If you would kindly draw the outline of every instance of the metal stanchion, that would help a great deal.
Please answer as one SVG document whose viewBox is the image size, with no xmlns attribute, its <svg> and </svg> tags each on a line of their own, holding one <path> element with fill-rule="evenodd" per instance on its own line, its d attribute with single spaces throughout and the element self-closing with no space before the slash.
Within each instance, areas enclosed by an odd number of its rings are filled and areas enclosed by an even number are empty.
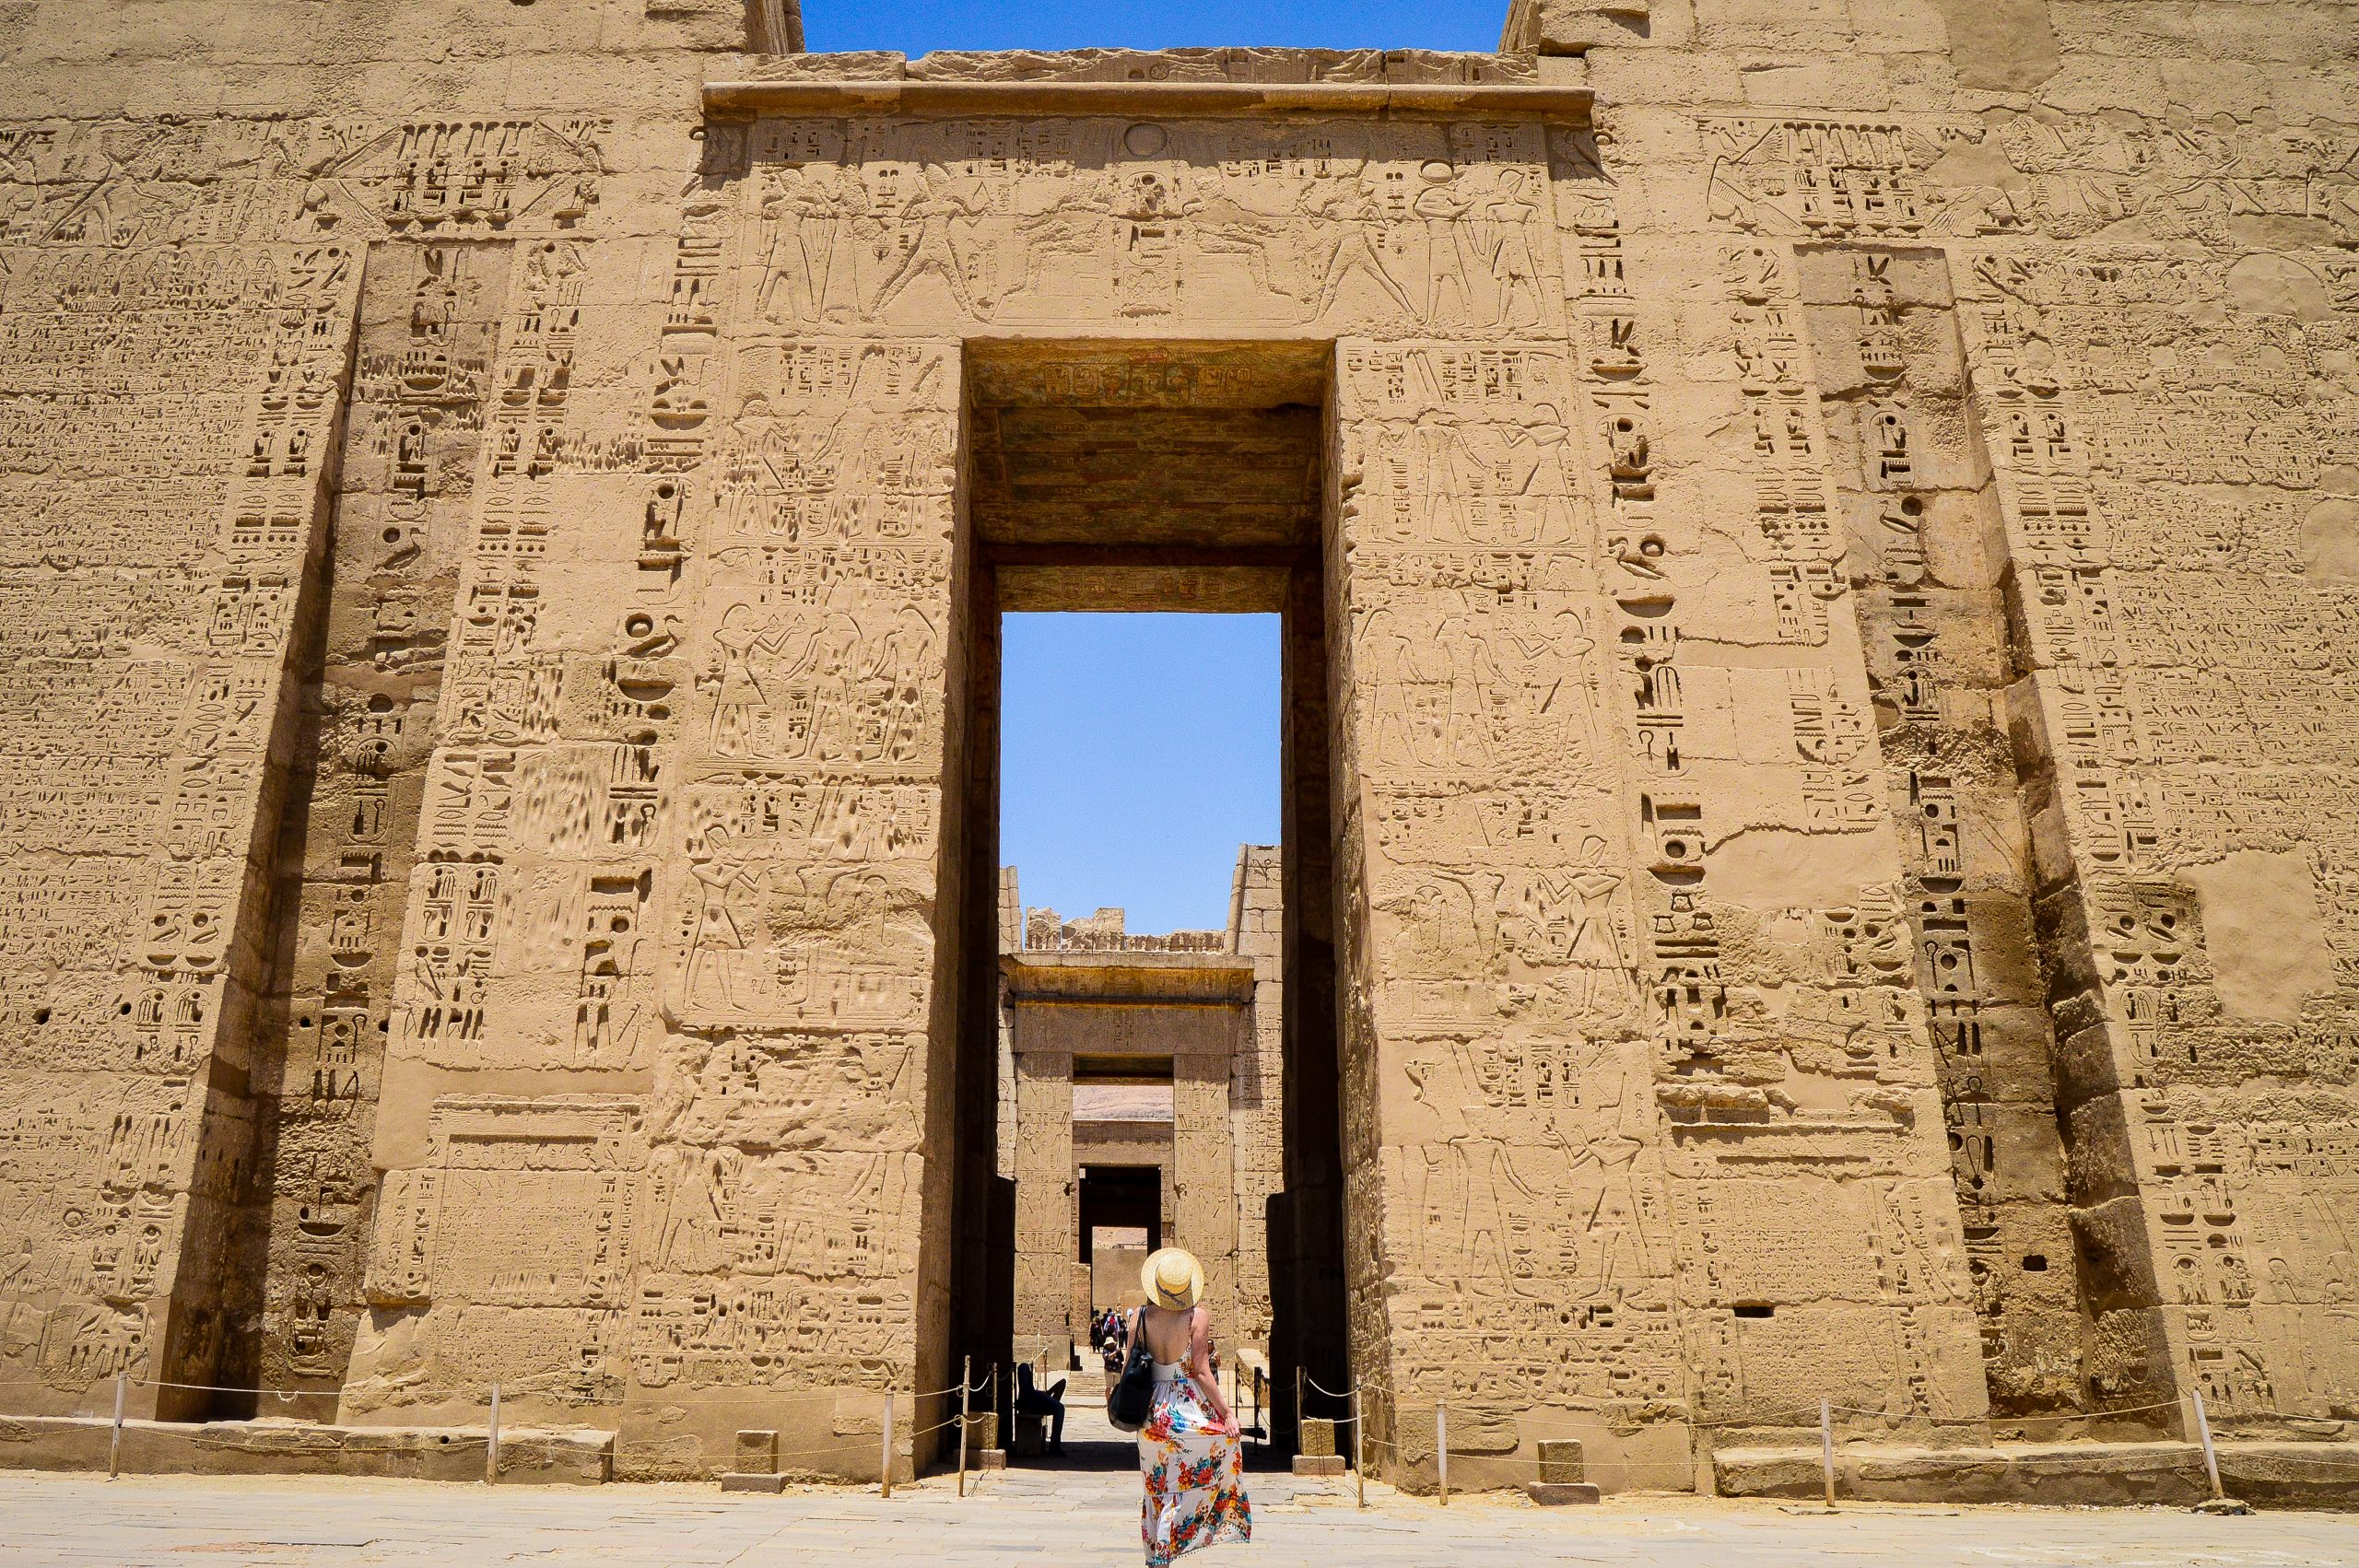
<svg viewBox="0 0 2359 1568">
<path fill-rule="evenodd" d="M 967 1407 L 970 1389 L 971 1354 L 963 1357 L 957 1413 L 958 1457 L 957 1466 L 957 1496 L 964 1498 L 967 1474 L 969 1420 Z"/>
<path fill-rule="evenodd" d="M 2200 1389 L 2191 1390 L 2198 1432 L 2203 1452 L 2211 1494 L 2214 1500 L 2224 1498 L 2224 1493 L 2218 1469 L 2212 1437 L 2202 1395 Z"/>
<path fill-rule="evenodd" d="M 119 1455 L 123 1425 L 127 1386 L 127 1374 L 119 1372 L 116 1377 L 109 1454 L 109 1478 L 114 1480 L 119 1474 Z"/>
<path fill-rule="evenodd" d="M 1446 1507 L 1449 1502 L 1448 1449 L 1446 1417 L 1446 1398 L 1438 1400 L 1436 1410 L 1436 1429 L 1438 1499 L 1440 1505 Z"/>
<path fill-rule="evenodd" d="M 1352 1389 L 1352 1410 L 1354 1461 L 1358 1507 L 1365 1508 L 1364 1426 L 1363 1413 L 1364 1398 L 1362 1389 L 1356 1383 Z"/>
<path fill-rule="evenodd" d="M 490 1387 L 486 1478 L 487 1485 L 498 1482 L 500 1449 L 499 1420 L 500 1414 L 500 1388 L 496 1381 Z"/>
<path fill-rule="evenodd" d="M 881 1496 L 887 1499 L 891 1496 L 894 1453 L 893 1440 L 896 1393 L 888 1388 L 886 1398 L 882 1428 Z"/>
<path fill-rule="evenodd" d="M 1821 1421 L 1825 1499 L 1827 1509 L 1832 1512 L 1836 1506 L 1836 1478 L 1831 1427 L 1831 1405 L 1828 1398 L 1823 1397 L 1821 1402 Z"/>
</svg>

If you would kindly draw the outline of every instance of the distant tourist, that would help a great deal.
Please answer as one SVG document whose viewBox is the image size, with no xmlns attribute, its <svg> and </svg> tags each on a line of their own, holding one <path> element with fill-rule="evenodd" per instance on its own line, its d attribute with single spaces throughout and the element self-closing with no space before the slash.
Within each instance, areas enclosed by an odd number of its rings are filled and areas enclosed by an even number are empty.
<svg viewBox="0 0 2359 1568">
<path fill-rule="evenodd" d="M 1065 1414 L 1062 1396 L 1068 1384 L 1062 1378 L 1045 1390 L 1036 1386 L 1033 1367 L 1028 1363 L 1020 1363 L 1017 1368 L 1018 1388 L 1015 1401 L 1015 1413 L 1045 1416 L 1051 1418 L 1050 1453 L 1062 1455 L 1062 1435 Z"/>
<path fill-rule="evenodd" d="M 1250 1505 L 1243 1486 L 1240 1431 L 1212 1368 L 1212 1321 L 1201 1302 L 1204 1289 L 1203 1268 L 1186 1249 L 1168 1246 L 1147 1258 L 1140 1276 L 1148 1302 L 1133 1323 L 1153 1356 L 1155 1385 L 1151 1411 L 1137 1435 L 1143 1480 L 1142 1531 L 1148 1568 L 1164 1568 L 1180 1555 L 1214 1545 L 1251 1539 Z"/>
</svg>

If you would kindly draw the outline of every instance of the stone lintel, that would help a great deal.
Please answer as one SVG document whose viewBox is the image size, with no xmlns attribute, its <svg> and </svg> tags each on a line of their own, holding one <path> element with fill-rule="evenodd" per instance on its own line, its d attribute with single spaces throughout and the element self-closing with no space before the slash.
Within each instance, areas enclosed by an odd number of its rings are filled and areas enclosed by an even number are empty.
<svg viewBox="0 0 2359 1568">
<path fill-rule="evenodd" d="M 1250 960 L 1221 953 L 1104 952 L 1030 953 L 1002 955 L 1008 999 L 1016 1003 L 1098 1002 L 1178 1006 L 1241 1006 L 1252 1000 L 1256 975 Z"/>
<path fill-rule="evenodd" d="M 703 106 L 710 116 L 878 113 L 964 117 L 1019 114 L 1129 114 L 1178 117 L 1262 116 L 1293 114 L 1420 119 L 1506 118 L 1586 122 L 1593 95 L 1587 87 L 1555 83 L 1326 83 L 846 80 L 711 80 L 703 85 Z"/>
</svg>

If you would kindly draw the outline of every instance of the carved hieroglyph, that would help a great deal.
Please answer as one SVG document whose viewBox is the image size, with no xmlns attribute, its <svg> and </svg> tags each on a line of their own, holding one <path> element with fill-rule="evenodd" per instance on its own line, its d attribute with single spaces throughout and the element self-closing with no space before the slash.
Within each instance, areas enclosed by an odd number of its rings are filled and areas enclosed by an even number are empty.
<svg viewBox="0 0 2359 1568">
<path fill-rule="evenodd" d="M 140 1413 L 240 1412 L 215 1384 L 297 1395 L 281 1413 L 398 1425 L 515 1419 L 615 1428 L 624 1474 L 706 1474 L 754 1427 L 811 1471 L 873 1475 L 886 1394 L 926 1428 L 962 1354 L 1003 1355 L 1021 1090 L 998 1119 L 995 621 L 1002 604 L 1285 608 L 1294 666 L 1291 830 L 1234 945 L 1253 1028 L 1191 1093 L 1231 1128 L 1228 1176 L 1191 1195 L 1234 1222 L 1237 1339 L 1345 1347 L 1382 1465 L 1416 1482 L 1443 1398 L 1466 1482 L 1519 1478 L 1543 1439 L 1577 1437 L 1609 1483 L 1690 1485 L 1697 1448 L 1807 1422 L 1827 1397 L 1863 1434 L 1975 1437 L 2109 1409 L 2160 1434 L 2193 1389 L 2228 1429 L 2318 1436 L 2357 1416 L 2359 857 L 2348 805 L 2359 554 L 2359 158 L 2348 6 L 1708 1 L 1517 4 L 1499 54 L 1284 51 L 810 56 L 784 6 L 584 0 L 241 0 L 157 17 L 33 0 L 0 24 L 10 91 L 0 130 L 0 1377 L 18 1410 L 102 1411 L 120 1372 Z"/>
</svg>

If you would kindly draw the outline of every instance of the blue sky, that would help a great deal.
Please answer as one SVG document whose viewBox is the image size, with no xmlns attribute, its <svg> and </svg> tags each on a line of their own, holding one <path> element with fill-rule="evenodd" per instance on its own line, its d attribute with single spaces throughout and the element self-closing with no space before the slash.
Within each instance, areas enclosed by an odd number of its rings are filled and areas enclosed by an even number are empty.
<svg viewBox="0 0 2359 1568">
<path fill-rule="evenodd" d="M 1065 49 L 1092 46 L 1143 48 L 1250 44 L 1344 48 L 1368 47 L 1487 50 L 1496 47 L 1508 0 L 1107 0 L 1086 5 L 1066 0 L 926 0 L 892 6 L 874 0 L 803 0 L 807 46 L 814 51 L 898 50 L 914 56 L 933 49 Z"/>
<path fill-rule="evenodd" d="M 1002 861 L 1019 867 L 1021 897 L 1027 907 L 1050 906 L 1068 918 L 1108 905 L 1126 907 L 1130 930 L 1153 931 L 1226 925 L 1231 873 L 1239 843 L 1278 843 L 1280 827 L 1279 624 L 1276 615 L 1027 614 L 1003 617 Z"/>
</svg>

